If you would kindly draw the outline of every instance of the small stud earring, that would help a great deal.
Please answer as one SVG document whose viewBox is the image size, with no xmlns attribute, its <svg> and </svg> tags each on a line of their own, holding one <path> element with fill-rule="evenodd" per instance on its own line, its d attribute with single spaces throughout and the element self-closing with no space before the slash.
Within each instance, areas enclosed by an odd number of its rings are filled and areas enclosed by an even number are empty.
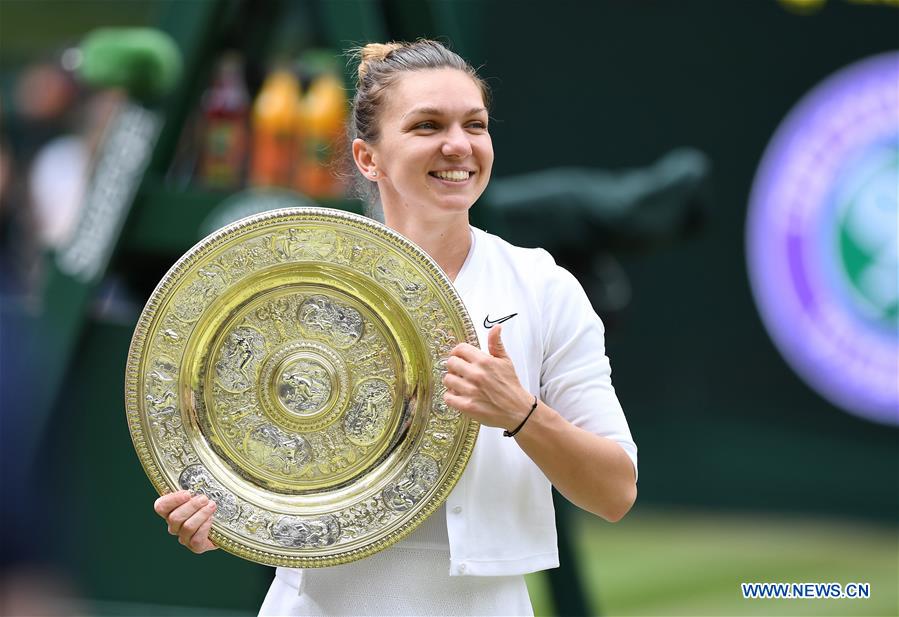
<svg viewBox="0 0 899 617">
<path fill-rule="evenodd" d="M 378 172 L 376 170 L 373 170 L 369 172 L 372 177 L 376 177 L 378 174 Z"/>
</svg>

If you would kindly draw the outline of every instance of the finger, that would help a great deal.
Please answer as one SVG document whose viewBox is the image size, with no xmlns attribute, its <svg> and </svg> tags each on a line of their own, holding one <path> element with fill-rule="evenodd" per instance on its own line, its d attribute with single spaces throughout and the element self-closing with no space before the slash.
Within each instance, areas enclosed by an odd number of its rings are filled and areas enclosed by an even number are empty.
<svg viewBox="0 0 899 617">
<path fill-rule="evenodd" d="M 471 367 L 470 363 L 457 356 L 450 356 L 446 362 L 446 368 L 449 373 L 462 377 L 466 377 L 471 371 Z"/>
<path fill-rule="evenodd" d="M 181 526 L 179 531 L 179 535 L 186 540 L 190 539 L 211 515 L 210 505 L 214 502 L 208 502 L 191 515 Z"/>
<path fill-rule="evenodd" d="M 459 395 L 471 395 L 475 389 L 474 385 L 465 379 L 453 374 L 446 374 L 443 379 L 443 383 L 451 393 Z"/>
<path fill-rule="evenodd" d="M 163 518 L 167 518 L 170 513 L 176 508 L 187 502 L 191 496 L 190 492 L 185 490 L 167 494 L 159 497 L 154 503 L 154 511 Z"/>
<path fill-rule="evenodd" d="M 502 326 L 498 325 L 492 328 L 488 335 L 488 350 L 491 356 L 499 358 L 507 358 L 508 356 L 502 341 L 501 334 Z"/>
<path fill-rule="evenodd" d="M 190 540 L 189 544 L 189 548 L 196 552 L 203 552 L 217 548 L 211 541 L 208 536 L 215 518 L 210 514 L 209 518 L 204 522 Z M 214 513 L 215 505 L 213 501 L 203 509 L 211 508 L 211 513 Z"/>
<path fill-rule="evenodd" d="M 209 500 L 206 496 L 201 494 L 194 497 L 184 504 L 177 508 L 167 517 L 169 534 L 178 535 L 183 524 L 198 510 L 207 504 Z"/>
<path fill-rule="evenodd" d="M 205 506 L 196 511 L 182 526 L 178 534 L 182 544 L 193 550 L 204 547 L 206 536 L 199 535 L 200 530 L 213 519 L 214 507 L 214 502 L 208 502 Z"/>
<path fill-rule="evenodd" d="M 450 351 L 450 357 L 458 357 L 470 363 L 475 361 L 484 354 L 481 350 L 467 343 L 460 343 Z"/>
<path fill-rule="evenodd" d="M 443 396 L 444 401 L 448 406 L 461 412 L 467 412 L 469 409 L 469 404 L 470 400 L 466 397 L 447 391 Z"/>
</svg>

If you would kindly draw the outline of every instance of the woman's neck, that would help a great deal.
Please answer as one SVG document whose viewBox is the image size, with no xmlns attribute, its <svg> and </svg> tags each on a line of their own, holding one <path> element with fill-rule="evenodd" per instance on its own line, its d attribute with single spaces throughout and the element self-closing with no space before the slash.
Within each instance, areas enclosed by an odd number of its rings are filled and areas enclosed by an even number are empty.
<svg viewBox="0 0 899 617">
<path fill-rule="evenodd" d="M 456 278 L 468 255 L 471 245 L 471 235 L 467 213 L 458 217 L 454 217 L 450 225 L 445 220 L 439 224 L 406 217 L 392 217 L 385 210 L 385 220 L 386 224 L 420 246 L 443 270 L 452 282 Z"/>
</svg>

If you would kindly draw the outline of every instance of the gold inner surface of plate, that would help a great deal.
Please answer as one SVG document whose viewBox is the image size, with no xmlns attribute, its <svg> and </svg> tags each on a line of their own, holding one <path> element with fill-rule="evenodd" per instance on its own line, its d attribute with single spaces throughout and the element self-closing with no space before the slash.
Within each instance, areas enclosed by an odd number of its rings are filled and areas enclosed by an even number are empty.
<svg viewBox="0 0 899 617">
<path fill-rule="evenodd" d="M 149 477 L 160 493 L 183 489 L 205 494 L 218 503 L 211 538 L 221 547 L 244 558 L 271 565 L 310 567 L 334 565 L 371 555 L 406 536 L 443 502 L 463 471 L 475 443 L 478 425 L 442 403 L 445 359 L 456 343 L 478 341 L 460 298 L 437 265 L 411 242 L 378 223 L 347 213 L 314 208 L 294 208 L 249 217 L 213 234 L 188 252 L 165 276 L 143 311 L 130 348 L 126 378 L 126 410 L 134 446 Z"/>
</svg>

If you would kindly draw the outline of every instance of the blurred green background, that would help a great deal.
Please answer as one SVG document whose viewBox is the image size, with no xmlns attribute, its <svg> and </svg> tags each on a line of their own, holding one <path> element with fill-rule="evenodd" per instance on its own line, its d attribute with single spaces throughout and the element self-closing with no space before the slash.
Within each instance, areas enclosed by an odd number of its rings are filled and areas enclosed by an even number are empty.
<svg viewBox="0 0 899 617">
<path fill-rule="evenodd" d="M 200 224 L 226 196 L 194 187 L 175 170 L 184 134 L 222 50 L 239 49 L 247 59 L 247 82 L 257 89 L 272 57 L 315 47 L 341 52 L 353 44 L 389 38 L 442 37 L 477 67 L 493 88 L 494 178 L 508 177 L 553 167 L 577 166 L 616 170 L 645 167 L 672 149 L 688 145 L 705 153 L 714 169 L 704 224 L 694 234 L 645 249 L 623 246 L 613 252 L 633 291 L 627 305 L 603 312 L 615 385 L 640 451 L 640 495 L 633 513 L 616 525 L 562 508 L 574 547 L 571 554 L 592 615 L 899 615 L 899 431 L 861 419 L 829 403 L 800 380 L 775 349 L 759 318 L 749 287 L 743 238 L 750 188 L 764 148 L 784 116 L 816 83 L 856 60 L 898 48 L 899 10 L 894 2 L 656 1 L 305 0 L 260 2 L 180 0 L 0 0 L 0 110 L 4 148 L 18 158 L 14 174 L 27 173 L 28 150 L 63 128 L 20 119 L 15 112 L 17 81 L 34 62 L 59 63 L 64 51 L 98 26 L 149 25 L 170 33 L 183 53 L 185 80 L 166 98 L 147 104 L 167 120 L 106 275 L 88 286 L 63 282 L 50 264 L 4 289 L 7 326 L 18 313 L 51 315 L 52 332 L 5 334 L 6 349 L 17 344 L 42 362 L 34 395 L 5 400 L 0 427 L 41 444 L 36 481 L 9 493 L 21 470 L 14 456 L 4 455 L 4 491 L 39 512 L 3 562 L 8 588 L 20 563 L 36 566 L 65 593 L 80 597 L 77 612 L 97 614 L 255 614 L 272 571 L 219 552 L 195 557 L 173 542 L 150 507 L 155 495 L 133 451 L 123 415 L 122 379 L 130 336 L 143 302 L 175 259 L 201 237 Z M 872 594 L 868 600 L 742 600 L 740 582 L 871 582 Z M 538 615 L 564 612 L 546 575 L 534 575 L 528 581 Z M 2 193 L 5 247 L 17 245 L 7 223 L 29 200 L 8 180 Z M 1 367 L 7 378 L 17 370 L 6 352 Z M 359 208 L 348 200 L 335 200 L 336 207 Z M 21 421 L 33 404 L 35 421 Z"/>
</svg>

